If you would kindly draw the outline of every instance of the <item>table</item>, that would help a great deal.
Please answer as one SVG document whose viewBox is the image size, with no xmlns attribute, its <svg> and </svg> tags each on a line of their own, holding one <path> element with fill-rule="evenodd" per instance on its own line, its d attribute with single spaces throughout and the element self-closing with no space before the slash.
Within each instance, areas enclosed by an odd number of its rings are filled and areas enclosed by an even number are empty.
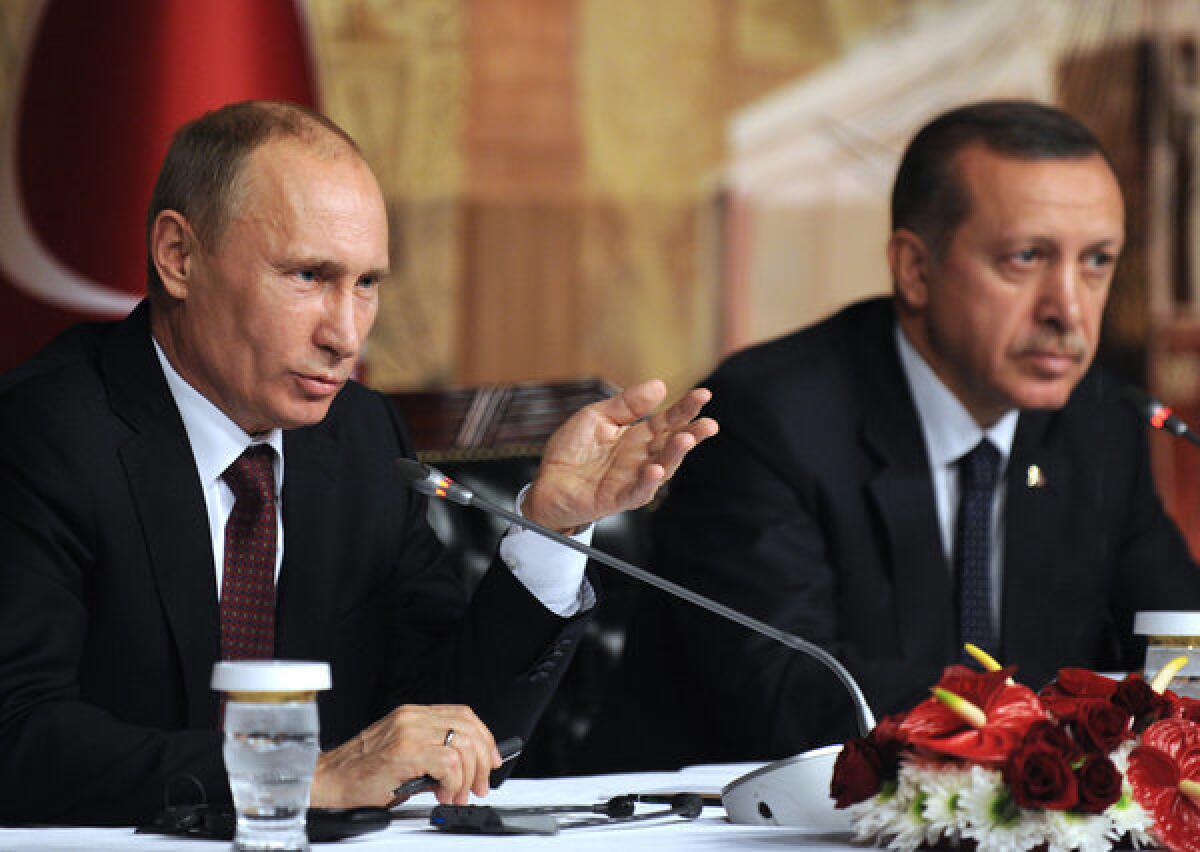
<svg viewBox="0 0 1200 852">
<path fill-rule="evenodd" d="M 352 850 L 418 848 L 435 852 L 464 849 L 547 850 L 611 850 L 619 843 L 634 849 L 672 850 L 721 849 L 773 850 L 802 847 L 817 852 L 847 852 L 849 835 L 816 835 L 799 829 L 740 826 L 729 824 L 720 808 L 707 808 L 695 822 L 671 818 L 655 822 L 566 830 L 555 836 L 507 836 L 447 835 L 429 827 L 427 819 L 398 819 L 385 831 L 314 848 Z M 488 796 L 485 803 L 499 805 L 570 804 L 590 803 L 624 793 L 669 791 L 718 792 L 728 782 L 761 764 L 741 764 L 693 767 L 677 772 L 637 773 L 540 780 L 512 779 Z M 0 850 L 148 850 L 229 850 L 229 843 L 136 834 L 130 828 L 21 828 L 0 830 Z M 435 804 L 431 794 L 423 794 L 407 802 L 400 810 Z"/>
</svg>

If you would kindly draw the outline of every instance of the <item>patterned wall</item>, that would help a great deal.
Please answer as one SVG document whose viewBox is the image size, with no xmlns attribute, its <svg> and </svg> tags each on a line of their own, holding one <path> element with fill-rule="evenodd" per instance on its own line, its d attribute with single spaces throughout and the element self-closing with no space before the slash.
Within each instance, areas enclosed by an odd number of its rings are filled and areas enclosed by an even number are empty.
<svg viewBox="0 0 1200 852">
<path fill-rule="evenodd" d="M 725 157 L 724 132 L 731 111 L 840 54 L 902 6 L 898 0 L 310 0 L 325 106 L 363 144 L 390 201 L 397 276 L 389 286 L 368 355 L 369 381 L 384 388 L 596 374 L 623 384 L 654 373 L 681 387 L 708 370 L 716 356 L 717 295 L 698 270 L 697 232 L 711 177 Z"/>
<path fill-rule="evenodd" d="M 680 388 L 706 371 L 715 360 L 718 294 L 697 253 L 713 176 L 725 157 L 724 132 L 733 110 L 835 58 L 912 0 L 307 0 L 324 109 L 359 141 L 381 182 L 390 208 L 395 277 L 385 285 L 381 314 L 367 351 L 367 380 L 384 389 L 595 374 L 623 384 L 655 373 Z M 0 109 L 11 99 L 25 25 L 38 0 L 1 0 L 0 5 Z"/>
</svg>

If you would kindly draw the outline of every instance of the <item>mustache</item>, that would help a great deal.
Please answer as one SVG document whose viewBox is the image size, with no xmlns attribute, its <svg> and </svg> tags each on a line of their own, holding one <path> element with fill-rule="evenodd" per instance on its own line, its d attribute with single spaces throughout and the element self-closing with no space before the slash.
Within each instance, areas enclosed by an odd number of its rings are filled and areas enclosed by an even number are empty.
<svg viewBox="0 0 1200 852">
<path fill-rule="evenodd" d="M 1053 329 L 1041 328 L 1019 341 L 1015 349 L 1017 355 L 1042 354 L 1046 353 L 1073 358 L 1084 358 L 1088 353 L 1089 347 L 1086 337 L 1077 330 L 1057 331 Z"/>
</svg>

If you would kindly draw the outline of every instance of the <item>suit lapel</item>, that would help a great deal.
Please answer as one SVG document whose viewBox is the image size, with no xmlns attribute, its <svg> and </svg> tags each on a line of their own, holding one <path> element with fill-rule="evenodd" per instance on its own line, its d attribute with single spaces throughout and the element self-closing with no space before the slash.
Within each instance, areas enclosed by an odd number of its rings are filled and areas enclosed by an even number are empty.
<svg viewBox="0 0 1200 852">
<path fill-rule="evenodd" d="M 925 659 L 951 659 L 955 638 L 953 587 L 941 542 L 927 453 L 914 404 L 894 345 L 894 317 L 889 304 L 874 326 L 866 329 L 856 350 L 859 380 L 865 402 L 863 440 L 880 465 L 867 488 L 886 530 L 891 559 L 899 631 L 905 655 Z"/>
<path fill-rule="evenodd" d="M 337 527 L 333 520 L 337 512 L 336 480 L 331 463 L 338 453 L 337 443 L 324 425 L 284 433 L 285 460 L 282 505 L 284 527 L 284 559 L 278 586 L 276 657 L 293 659 L 330 660 L 333 650 L 329 642 L 331 603 L 336 591 L 337 542 L 332 531 Z"/>
<path fill-rule="evenodd" d="M 150 340 L 147 306 L 144 302 L 113 333 L 102 349 L 101 365 L 113 409 L 136 433 L 119 451 L 144 536 L 162 607 L 177 649 L 182 673 L 190 727 L 216 727 L 216 700 L 209 686 L 212 665 L 219 657 L 219 619 L 213 555 L 204 500 L 193 457 L 182 422 L 154 354 Z"/>
<path fill-rule="evenodd" d="M 1020 417 L 1006 476 L 1006 487 L 1002 613 L 1002 661 L 1037 659 L 1045 657 L 1044 637 L 1031 626 L 1040 622 L 1039 611 L 1055 604 L 1045 600 L 1043 578 L 1056 559 L 1055 542 L 1060 540 L 1071 484 L 1071 470 L 1067 460 L 1050 441 L 1055 416 L 1044 412 L 1023 412 Z"/>
</svg>

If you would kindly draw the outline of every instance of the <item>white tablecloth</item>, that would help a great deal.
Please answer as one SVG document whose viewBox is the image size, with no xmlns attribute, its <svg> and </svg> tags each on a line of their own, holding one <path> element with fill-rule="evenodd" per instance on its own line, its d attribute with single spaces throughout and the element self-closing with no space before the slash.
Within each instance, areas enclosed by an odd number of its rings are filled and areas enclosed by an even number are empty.
<svg viewBox="0 0 1200 852">
<path fill-rule="evenodd" d="M 554 836 L 488 836 L 447 834 L 429 827 L 427 819 L 397 819 L 387 830 L 314 848 L 334 850 L 343 847 L 349 850 L 416 848 L 437 852 L 445 850 L 500 848 L 507 850 L 613 850 L 619 843 L 633 850 L 759 849 L 769 850 L 793 847 L 844 852 L 849 848 L 847 835 L 813 835 L 796 829 L 737 826 L 727 822 L 720 808 L 707 808 L 699 819 L 690 822 L 674 818 L 651 822 L 565 830 Z M 481 802 L 497 805 L 576 804 L 602 801 L 614 795 L 637 792 L 680 791 L 716 793 L 729 781 L 758 764 L 694 767 L 678 772 L 628 774 L 541 780 L 511 780 Z M 0 830 L 0 850 L 188 850 L 229 849 L 230 843 L 134 834 L 131 828 L 24 828 Z M 403 807 L 436 804 L 430 794 L 421 794 Z"/>
</svg>

